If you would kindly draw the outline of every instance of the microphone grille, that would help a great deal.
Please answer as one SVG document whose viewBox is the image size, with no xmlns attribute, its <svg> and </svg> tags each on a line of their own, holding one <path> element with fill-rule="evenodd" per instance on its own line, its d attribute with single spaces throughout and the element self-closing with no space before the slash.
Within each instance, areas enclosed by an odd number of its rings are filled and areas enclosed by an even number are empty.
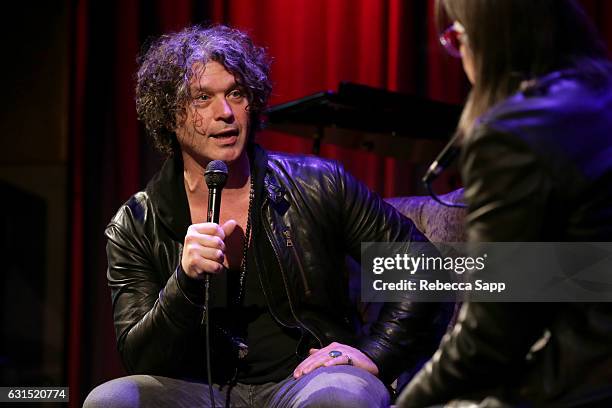
<svg viewBox="0 0 612 408">
<path fill-rule="evenodd" d="M 205 180 L 208 188 L 223 188 L 226 183 L 228 174 L 228 170 L 227 166 L 223 161 L 219 160 L 214 160 L 209 162 L 206 168 L 205 173 Z"/>
</svg>

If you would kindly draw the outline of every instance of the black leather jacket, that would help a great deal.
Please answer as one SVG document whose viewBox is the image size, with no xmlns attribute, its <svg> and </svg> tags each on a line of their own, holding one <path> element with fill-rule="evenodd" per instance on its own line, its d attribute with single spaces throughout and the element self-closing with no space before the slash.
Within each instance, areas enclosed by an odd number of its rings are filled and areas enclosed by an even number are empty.
<svg viewBox="0 0 612 408">
<path fill-rule="evenodd" d="M 606 83 L 587 86 L 572 73 L 556 72 L 538 81 L 533 87 L 512 97 L 491 110 L 475 128 L 464 147 L 462 165 L 466 200 L 469 204 L 467 233 L 469 240 L 478 242 L 531 241 L 612 241 L 612 88 Z M 457 325 L 444 341 L 433 359 L 413 380 L 399 398 L 398 407 L 424 407 L 457 398 L 481 398 L 490 395 L 529 406 L 612 406 L 612 303 L 469 303 L 462 308 Z"/>
<path fill-rule="evenodd" d="M 448 319 L 443 307 L 433 303 L 389 303 L 385 305 L 369 336 L 356 339 L 351 325 L 353 308 L 348 299 L 348 285 L 344 274 L 346 253 L 359 260 L 361 241 L 413 242 L 426 240 L 414 224 L 371 192 L 334 162 L 311 157 L 296 157 L 268 153 L 255 146 L 250 158 L 255 161 L 255 178 L 260 198 L 256 205 L 253 242 L 260 281 L 273 316 L 282 324 L 298 326 L 304 335 L 301 348 L 307 350 L 309 341 L 318 348 L 334 341 L 355 345 L 377 363 L 383 381 L 392 381 L 401 371 L 412 368 L 435 350 Z M 178 268 L 185 233 L 191 221 L 184 185 L 182 162 L 178 156 L 167 161 L 145 190 L 134 195 L 118 212 L 107 227 L 108 280 L 112 291 L 112 300 L 118 348 L 128 372 L 197 378 L 204 377 L 204 344 L 201 327 L 202 310 L 197 295 L 203 290 L 191 290 L 201 282 L 189 280 Z M 274 252 L 274 259 L 268 259 L 260 250 L 262 240 L 268 240 Z M 268 268 L 269 262 L 277 262 L 279 268 Z M 276 269 L 281 276 L 267 276 Z"/>
</svg>

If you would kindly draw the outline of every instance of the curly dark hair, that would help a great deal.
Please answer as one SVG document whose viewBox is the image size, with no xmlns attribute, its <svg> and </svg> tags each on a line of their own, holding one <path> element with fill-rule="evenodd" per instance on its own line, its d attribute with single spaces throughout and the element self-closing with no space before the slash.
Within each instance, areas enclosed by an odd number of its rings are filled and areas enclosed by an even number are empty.
<svg viewBox="0 0 612 408">
<path fill-rule="evenodd" d="M 260 118 L 261 113 L 266 107 L 271 90 L 271 82 L 269 77 L 270 61 L 264 48 L 255 46 L 250 38 L 243 32 L 226 26 L 217 25 L 208 27 L 196 26 L 189 27 L 179 32 L 163 35 L 153 43 L 139 59 L 136 88 L 136 106 L 138 117 L 144 124 L 158 149 L 166 155 L 171 155 L 176 151 L 178 144 L 174 130 L 177 126 L 177 117 L 186 117 L 185 104 L 190 100 L 190 81 L 194 74 L 193 67 L 195 63 L 205 64 L 211 60 L 222 64 L 225 68 L 245 90 L 249 101 L 248 108 L 253 131 L 261 125 Z"/>
</svg>

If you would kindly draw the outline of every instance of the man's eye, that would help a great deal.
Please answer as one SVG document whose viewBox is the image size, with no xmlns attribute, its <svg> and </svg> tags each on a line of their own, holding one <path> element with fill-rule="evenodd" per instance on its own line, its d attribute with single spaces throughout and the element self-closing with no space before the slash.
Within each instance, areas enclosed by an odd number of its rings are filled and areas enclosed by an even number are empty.
<svg viewBox="0 0 612 408">
<path fill-rule="evenodd" d="M 201 101 L 206 101 L 210 100 L 210 96 L 205 94 L 201 95 L 196 98 L 196 100 Z"/>
<path fill-rule="evenodd" d="M 244 95 L 242 91 L 237 89 L 236 89 L 232 91 L 231 91 L 229 95 L 231 98 L 238 99 L 243 97 Z"/>
</svg>

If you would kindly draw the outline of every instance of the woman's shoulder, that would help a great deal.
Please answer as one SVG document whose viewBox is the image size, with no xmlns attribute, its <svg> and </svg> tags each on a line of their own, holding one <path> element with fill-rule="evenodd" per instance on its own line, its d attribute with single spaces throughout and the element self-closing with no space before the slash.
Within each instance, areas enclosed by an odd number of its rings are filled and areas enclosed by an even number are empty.
<svg viewBox="0 0 612 408">
<path fill-rule="evenodd" d="M 579 122 L 582 123 L 596 119 L 607 119 L 608 113 L 612 107 L 612 80 L 602 81 L 596 86 L 578 75 L 571 72 L 557 71 L 535 80 L 523 82 L 519 91 L 513 95 L 494 106 L 478 120 L 477 125 L 481 124 L 503 128 L 519 129 L 523 128 L 547 126 Z"/>
<path fill-rule="evenodd" d="M 612 118 L 609 114 L 612 110 L 612 88 L 608 83 L 603 86 L 595 87 L 579 78 L 559 74 L 540 79 L 537 83 L 524 85 L 521 90 L 492 108 L 476 121 L 472 135 L 477 138 L 487 137 L 490 133 L 502 133 L 521 139 L 531 145 L 573 144 L 577 138 L 591 137 L 596 138 L 609 133 L 612 129 Z"/>
</svg>

